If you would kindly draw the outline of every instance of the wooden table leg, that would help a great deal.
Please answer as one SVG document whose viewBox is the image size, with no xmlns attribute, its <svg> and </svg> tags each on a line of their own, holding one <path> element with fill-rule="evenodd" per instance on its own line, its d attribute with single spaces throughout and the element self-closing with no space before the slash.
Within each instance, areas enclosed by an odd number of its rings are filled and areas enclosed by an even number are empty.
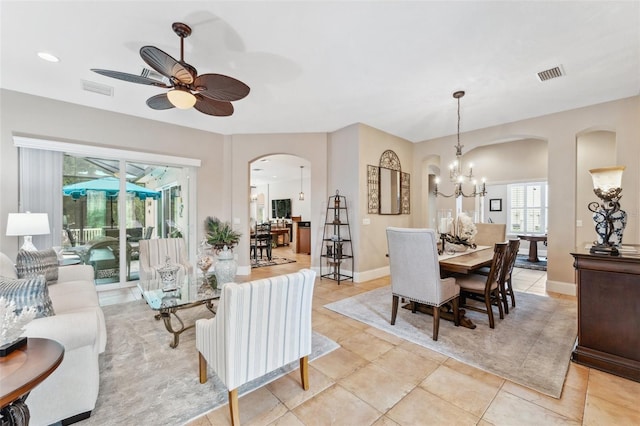
<svg viewBox="0 0 640 426">
<path fill-rule="evenodd" d="M 537 240 L 529 240 L 529 252 L 528 261 L 531 262 L 539 262 L 539 260 L 537 252 Z"/>
</svg>

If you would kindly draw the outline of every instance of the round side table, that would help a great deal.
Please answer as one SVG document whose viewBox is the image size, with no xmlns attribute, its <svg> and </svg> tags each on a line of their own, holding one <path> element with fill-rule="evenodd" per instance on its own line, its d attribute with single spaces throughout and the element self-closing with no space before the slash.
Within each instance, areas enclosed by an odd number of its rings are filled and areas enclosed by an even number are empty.
<svg viewBox="0 0 640 426">
<path fill-rule="evenodd" d="M 4 357 L 0 357 L 0 412 L 10 425 L 28 425 L 30 416 L 28 408 L 25 402 L 29 392 L 49 376 L 62 362 L 64 355 L 64 347 L 56 341 L 42 338 L 28 338 L 27 343 Z"/>
</svg>

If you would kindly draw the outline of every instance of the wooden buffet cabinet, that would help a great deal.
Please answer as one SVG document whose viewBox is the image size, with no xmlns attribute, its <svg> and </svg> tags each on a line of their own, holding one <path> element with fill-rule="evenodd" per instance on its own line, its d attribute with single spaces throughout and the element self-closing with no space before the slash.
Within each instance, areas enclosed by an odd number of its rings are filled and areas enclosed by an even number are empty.
<svg viewBox="0 0 640 426">
<path fill-rule="evenodd" d="M 588 249 L 578 249 L 573 255 L 576 272 L 578 315 L 578 338 L 572 357 L 575 362 L 636 381 L 640 381 L 640 246 L 633 245 L 637 252 L 618 256 L 596 255 L 590 254 Z"/>
</svg>

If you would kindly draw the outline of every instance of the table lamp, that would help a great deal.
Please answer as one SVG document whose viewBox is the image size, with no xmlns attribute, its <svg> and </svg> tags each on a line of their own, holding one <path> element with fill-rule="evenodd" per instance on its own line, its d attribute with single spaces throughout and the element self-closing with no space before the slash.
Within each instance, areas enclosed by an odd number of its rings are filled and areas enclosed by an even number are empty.
<svg viewBox="0 0 640 426">
<path fill-rule="evenodd" d="M 9 236 L 24 236 L 24 244 L 20 249 L 30 251 L 37 251 L 37 248 L 32 244 L 32 235 L 45 235 L 50 233 L 50 231 L 47 213 L 33 213 L 28 212 L 24 213 L 9 213 L 7 222 L 6 235 Z"/>
<path fill-rule="evenodd" d="M 599 237 L 597 243 L 592 246 L 590 252 L 598 254 L 603 254 L 618 255 L 619 251 L 617 247 L 622 244 L 622 236 L 626 222 L 627 215 L 624 211 L 620 209 L 621 187 L 622 176 L 625 166 L 614 166 L 612 167 L 599 168 L 588 170 L 592 177 L 594 189 L 594 193 L 600 198 L 601 202 L 592 202 L 588 204 L 588 208 L 593 213 L 593 217 L 595 224 L 595 230 Z"/>
</svg>

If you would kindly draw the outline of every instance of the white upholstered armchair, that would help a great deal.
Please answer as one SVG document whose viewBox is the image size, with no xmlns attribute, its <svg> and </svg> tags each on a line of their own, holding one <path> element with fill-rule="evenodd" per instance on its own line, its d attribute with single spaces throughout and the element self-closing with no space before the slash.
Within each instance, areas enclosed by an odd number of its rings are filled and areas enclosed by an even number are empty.
<svg viewBox="0 0 640 426">
<path fill-rule="evenodd" d="M 437 248 L 437 235 L 433 229 L 400 228 L 388 227 L 387 231 L 388 251 L 391 277 L 392 305 L 391 325 L 395 324 L 398 308 L 399 297 L 406 299 L 412 302 L 412 312 L 416 311 L 415 302 L 429 306 L 433 308 L 433 340 L 437 340 L 439 328 L 440 306 L 452 301 L 455 326 L 459 325 L 458 299 L 460 288 L 456 283 L 455 278 L 449 278 L 441 279 Z"/>
<path fill-rule="evenodd" d="M 207 363 L 229 390 L 229 405 L 232 424 L 239 425 L 238 395 L 237 390 L 241 385 L 297 360 L 300 364 L 302 388 L 308 390 L 308 356 L 311 352 L 312 337 L 311 316 L 315 272 L 309 269 L 303 269 L 298 272 L 239 284 L 229 282 L 223 286 L 215 318 L 196 321 L 196 346 L 199 353 L 199 371 L 201 384 L 207 382 Z"/>
<path fill-rule="evenodd" d="M 182 238 L 161 238 L 157 239 L 139 240 L 139 272 L 141 280 L 148 280 L 160 278 L 157 269 L 165 265 L 167 255 L 170 259 L 170 263 L 179 265 L 178 277 L 180 278 L 193 273 L 193 267 L 188 260 L 185 243 Z"/>
</svg>

